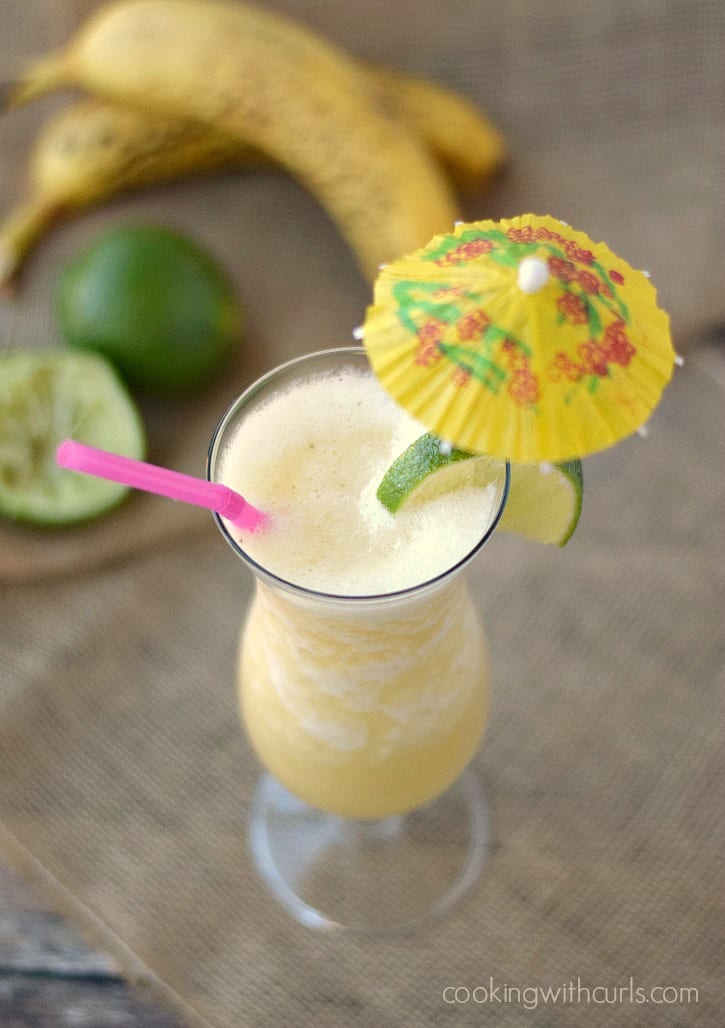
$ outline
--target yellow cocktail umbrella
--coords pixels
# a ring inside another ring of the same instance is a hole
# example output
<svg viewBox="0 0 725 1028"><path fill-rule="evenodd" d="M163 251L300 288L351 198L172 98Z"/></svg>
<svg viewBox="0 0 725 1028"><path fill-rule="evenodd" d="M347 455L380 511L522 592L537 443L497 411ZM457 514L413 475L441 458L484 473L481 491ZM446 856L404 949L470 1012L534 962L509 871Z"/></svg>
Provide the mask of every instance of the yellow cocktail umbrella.
<svg viewBox="0 0 725 1028"><path fill-rule="evenodd" d="M667 314L657 306L655 291L645 274L633 269L602 244L550 217L528 214L509 220L460 223L452 234L436 236L427 246L381 269L375 285L373 304L368 308L361 334L373 369L390 394L431 430L462 449L523 462L567 460L607 448L641 427L653 410L671 376L675 359Z"/></svg>

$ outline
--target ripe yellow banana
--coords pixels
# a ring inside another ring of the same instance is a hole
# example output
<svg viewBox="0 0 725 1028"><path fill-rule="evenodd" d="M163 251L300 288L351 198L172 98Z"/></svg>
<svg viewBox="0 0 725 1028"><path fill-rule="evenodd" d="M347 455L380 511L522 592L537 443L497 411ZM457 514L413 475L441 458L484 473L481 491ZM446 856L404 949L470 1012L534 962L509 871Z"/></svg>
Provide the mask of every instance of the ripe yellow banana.
<svg viewBox="0 0 725 1028"><path fill-rule="evenodd" d="M234 137L214 130L200 123L153 114L95 99L80 99L50 120L39 133L29 166L29 190L27 196L8 216L0 227L0 286L6 286L37 239L54 221L74 210L86 207L123 189L215 170L230 162L249 168L270 163L262 153L242 144Z"/></svg>
<svg viewBox="0 0 725 1028"><path fill-rule="evenodd" d="M451 224L458 214L448 183L413 134L399 118L390 115L356 63L321 37L285 17L247 5L216 0L128 0L99 10L65 49L32 63L21 80L5 91L6 104L18 104L60 87L77 86L112 100L150 112L197 121L259 149L294 174L322 203L354 250L365 274L373 279L379 265L420 246Z"/></svg>
<svg viewBox="0 0 725 1028"><path fill-rule="evenodd" d="M416 133L445 169L454 183L465 190L478 186L500 168L506 156L506 144L500 131L473 103L455 91L441 86L422 77L383 67L367 68L372 81L380 93L381 101L397 116L403 119Z"/></svg>
<svg viewBox="0 0 725 1028"><path fill-rule="evenodd" d="M108 101L82 98L48 121L39 134L30 161L28 195L0 226L0 286L6 284L39 236L58 218L128 188L175 179L228 166L249 169L270 163L263 153L235 137L198 122L146 112ZM382 68L363 65L366 75L387 109L407 123L460 187L472 187L489 177L502 163L506 149L500 132L468 100L423 78Z"/></svg>

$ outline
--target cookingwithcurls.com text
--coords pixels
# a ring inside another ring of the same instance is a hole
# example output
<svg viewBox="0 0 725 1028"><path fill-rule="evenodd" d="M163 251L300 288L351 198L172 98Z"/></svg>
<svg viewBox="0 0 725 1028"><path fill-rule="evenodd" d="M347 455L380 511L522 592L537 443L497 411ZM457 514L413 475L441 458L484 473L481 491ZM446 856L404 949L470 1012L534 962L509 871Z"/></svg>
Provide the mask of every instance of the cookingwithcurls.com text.
<svg viewBox="0 0 725 1028"><path fill-rule="evenodd" d="M442 992L443 1002L450 1005L487 1005L504 1004L519 1005L528 1010L534 1010L543 1005L582 1005L611 1006L628 1004L639 1005L693 1005L699 1003L699 991L696 987L670 984L639 985L631 976L625 984L596 984L585 982L579 977L562 983L543 985L517 985L506 982L499 982L490 976L487 983L481 984L453 984L445 986Z"/></svg>

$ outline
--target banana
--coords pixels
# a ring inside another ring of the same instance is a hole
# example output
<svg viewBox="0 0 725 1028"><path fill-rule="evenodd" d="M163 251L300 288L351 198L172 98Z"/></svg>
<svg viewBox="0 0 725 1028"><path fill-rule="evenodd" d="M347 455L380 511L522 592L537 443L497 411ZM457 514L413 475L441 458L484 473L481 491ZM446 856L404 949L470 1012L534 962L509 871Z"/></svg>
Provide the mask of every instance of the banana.
<svg viewBox="0 0 725 1028"><path fill-rule="evenodd" d="M366 277L373 279L380 264L413 250L450 226L459 213L449 185L424 148L401 120L389 113L357 64L329 42L286 17L248 5L217 0L129 0L100 9L64 49L33 62L21 79L2 90L6 106L14 106L59 88L78 87L139 110L198 122L260 150L297 177L320 200L352 248Z"/></svg>
<svg viewBox="0 0 725 1028"><path fill-rule="evenodd" d="M370 77L380 92L382 100L395 115L402 118L419 136L442 165L454 183L462 189L472 189L489 179L503 164L506 156L506 143L500 131L474 104L455 91L441 86L422 77L382 67L369 68Z"/></svg>
<svg viewBox="0 0 725 1028"><path fill-rule="evenodd" d="M228 166L247 169L262 167L270 163L263 153L235 137L198 122L147 113L108 101L82 98L51 119L40 132L29 164L29 194L0 226L0 286L6 285L40 235L57 219L126 189L211 171ZM489 120L462 96L425 79L376 66L362 65L371 86L377 90L380 100L391 113L405 121L440 162L455 184L464 189L480 184L494 173L504 160L505 146L502 136Z"/></svg>
<svg viewBox="0 0 725 1028"><path fill-rule="evenodd" d="M8 216L0 227L0 287L7 286L22 260L41 234L56 220L72 211L84 208L121 190L215 170L227 164L248 168L269 164L268 160L262 153L242 144L234 137L214 130L200 123L153 114L95 99L81 99L50 120L40 132L30 162L28 195Z"/></svg>

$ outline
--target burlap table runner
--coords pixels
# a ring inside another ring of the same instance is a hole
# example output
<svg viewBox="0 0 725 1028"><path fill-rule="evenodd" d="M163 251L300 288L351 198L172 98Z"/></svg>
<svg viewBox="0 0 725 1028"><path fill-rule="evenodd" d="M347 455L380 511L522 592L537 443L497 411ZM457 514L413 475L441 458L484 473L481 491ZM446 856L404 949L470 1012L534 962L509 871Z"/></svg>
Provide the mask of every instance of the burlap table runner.
<svg viewBox="0 0 725 1028"><path fill-rule="evenodd" d="M323 938L292 925L257 883L246 855L245 820L258 771L238 727L232 678L238 626L252 585L203 514L141 496L98 526L59 537L5 527L0 534L0 847L43 881L51 896L116 953L131 977L166 995L190 1021L225 1027L481 1024L717 1025L721 1020L724 916L721 883L724 804L722 650L723 402L717 360L693 357L668 391L646 442L636 439L586 463L588 505L577 536L562 554L498 536L473 569L473 583L489 626L495 673L493 722L475 769L483 776L492 808L494 847L488 871L470 900L449 919L409 937L378 940ZM326 31L359 55L430 75L469 93L498 121L512 144L511 170L495 187L465 202L473 217L547 210L588 231L652 273L687 356L698 331L722 319L722 26L720 3L499 4L474 2L335 5L289 0L275 5ZM313 201L283 175L271 172L244 177L234 174L123 198L57 229L29 261L15 302L0 306L0 345L58 345L49 294L58 266L105 223L157 220L188 230L226 261L247 307L247 339L229 376L207 394L180 405L145 402L154 459L200 472L209 435L224 404L261 371L290 355L347 341L370 295L345 247ZM91 3L6 0L0 15L2 64L61 42ZM0 202L5 209L20 194L26 152L41 118L63 101L50 100L0 119ZM630 986L696 989L699 1002L587 1003L584 988ZM567 986L580 980L579 1002L518 1001L501 987ZM448 986L479 991L452 1004Z"/></svg>
<svg viewBox="0 0 725 1028"><path fill-rule="evenodd" d="M211 526L195 541L76 578L16 586L1 595L3 680L0 696L0 804L9 854L39 862L51 894L92 929L138 980L162 983L184 1007L216 1026L363 1026L464 1024L612 1025L718 1025L721 1019L723 938L722 848L725 837L723 593L722 389L692 362L679 374L645 441L634 440L587 464L587 507L578 533L564 552L499 536L472 569L473 585L489 626L495 680L491 726L476 764L490 801L495 842L487 872L469 900L448 918L408 937L378 939L323 937L295 925L258 884L246 850L245 823L258 770L238 727L233 681L237 630L252 582ZM700 1002L647 1005L560 1002L527 1012L522 1002L445 1003L444 989L489 987L490 980L522 989L580 982L584 988L695 988ZM433 840L431 859L447 842Z"/></svg>

